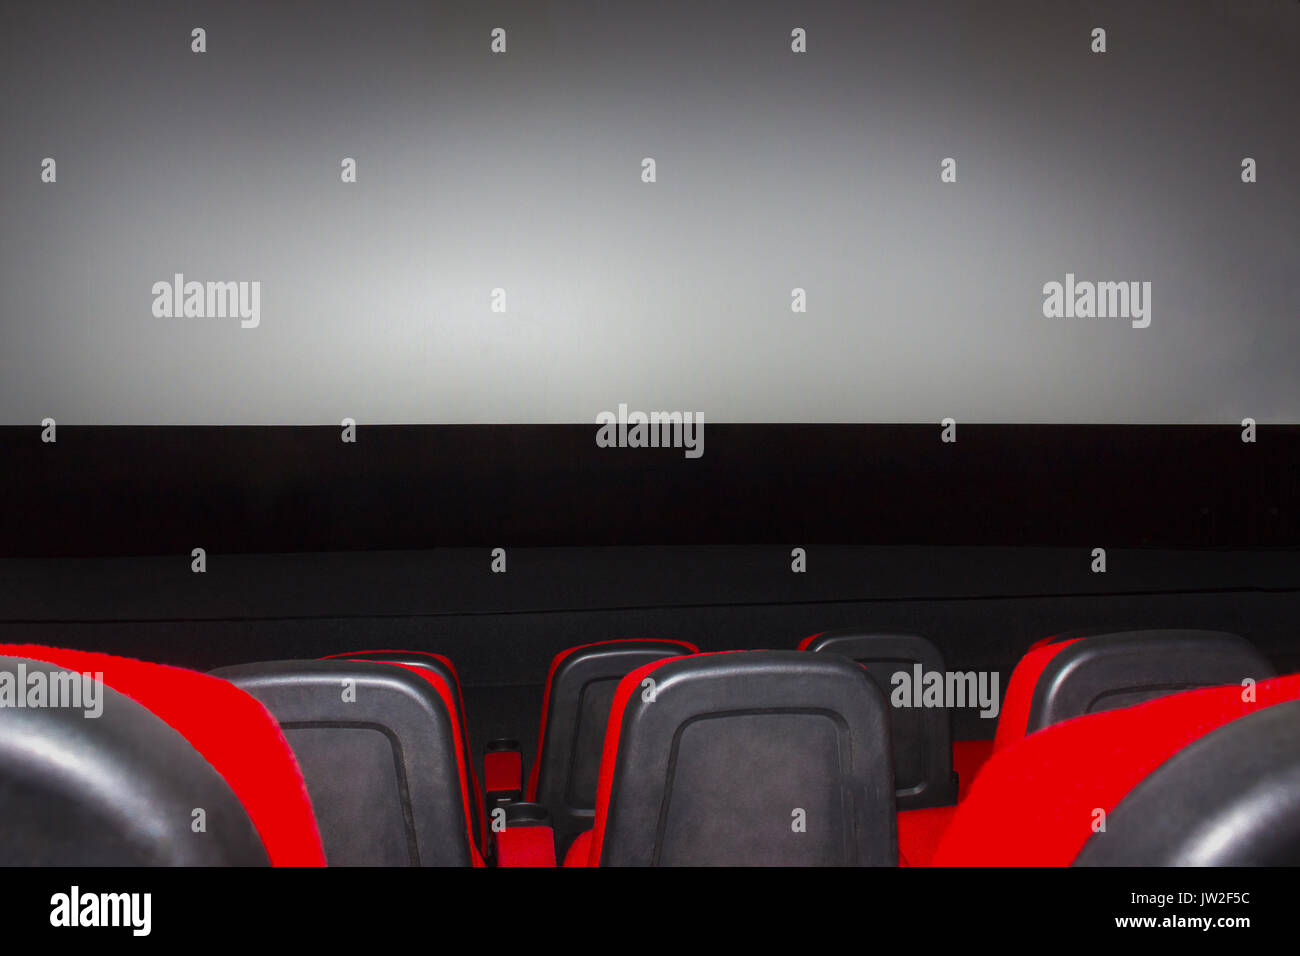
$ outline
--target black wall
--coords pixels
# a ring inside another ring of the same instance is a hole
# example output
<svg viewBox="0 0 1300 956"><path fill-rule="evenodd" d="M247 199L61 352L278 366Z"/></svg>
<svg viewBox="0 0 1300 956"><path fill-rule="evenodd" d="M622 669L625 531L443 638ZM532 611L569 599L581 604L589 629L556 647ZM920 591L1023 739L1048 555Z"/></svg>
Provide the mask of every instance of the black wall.
<svg viewBox="0 0 1300 956"><path fill-rule="evenodd" d="M692 461L675 449L602 449L595 445L596 426L361 426L356 444L344 444L333 427L61 427L55 444L43 444L37 426L0 428L0 554L36 556L174 553L200 545L228 553L487 546L809 543L964 545L1097 545L1144 547L1283 547L1300 545L1300 426L1264 426L1253 444L1243 443L1237 426L1059 426L959 425L957 443L941 444L939 425L717 425L706 426L705 454Z"/></svg>
<svg viewBox="0 0 1300 956"><path fill-rule="evenodd" d="M474 731L485 738L503 734L532 738L542 682L551 655L565 647L621 636L668 636L692 640L705 649L790 647L812 632L840 626L879 625L919 630L938 642L951 668L1000 671L1003 684L1028 643L1056 631L1085 627L1205 627L1236 631L1251 640L1284 671L1300 671L1300 554L1294 551L1168 551L1109 549L1106 574L1091 573L1090 548L911 548L809 547L807 573L791 573L789 547L579 548L508 549L506 574L492 574L488 548L403 552L235 555L210 550L205 574L191 573L189 551L154 558L0 559L0 641L27 641L102 650L203 669L257 659L318 655L352 649L410 648L438 650L453 657L471 694ZM964 711L957 716L959 735L974 737L992 734L992 724Z"/></svg>

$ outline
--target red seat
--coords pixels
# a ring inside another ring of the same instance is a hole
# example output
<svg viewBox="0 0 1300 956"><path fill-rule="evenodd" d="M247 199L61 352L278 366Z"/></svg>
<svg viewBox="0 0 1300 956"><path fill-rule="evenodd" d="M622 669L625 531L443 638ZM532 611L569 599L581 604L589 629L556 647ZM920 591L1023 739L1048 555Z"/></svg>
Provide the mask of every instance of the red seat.
<svg viewBox="0 0 1300 956"><path fill-rule="evenodd" d="M1072 864L1093 834L1100 812L1108 815L1145 778L1185 747L1230 722L1274 705L1300 698L1300 674L1260 682L1253 687L1254 698L1239 684L1189 691L1125 708L1073 718L1005 745L993 755L958 808L935 854L934 865L973 865L1056 866Z"/></svg>
<svg viewBox="0 0 1300 956"><path fill-rule="evenodd" d="M254 698L225 681L189 670L105 654L27 645L0 645L0 655L46 662L61 669L102 674L104 684L141 705L179 733L221 775L242 804L257 831L272 865L295 866L323 866L324 856L313 812L297 763L276 722Z"/></svg>
<svg viewBox="0 0 1300 956"><path fill-rule="evenodd" d="M995 753L1002 750L1025 736L1033 694L1039 679L1047 665L1064 649L1079 639L1060 641L1045 638L1033 644L1015 667L1008 682L996 729L993 749Z"/></svg>
<svg viewBox="0 0 1300 956"><path fill-rule="evenodd" d="M1268 678L1275 671L1243 638L1219 632L1166 629L1110 632L1094 629L1049 636L1033 643L1010 676L991 750L999 753L1032 732L1061 719L1122 706L1193 688L1238 681L1243 677ZM932 861L957 808L940 809L902 812L899 816L900 851L904 865L923 866ZM969 768L963 775L959 801L965 799L972 778L988 755L987 746L974 741L957 743Z"/></svg>
<svg viewBox="0 0 1300 956"><path fill-rule="evenodd" d="M1127 706L1185 690L1240 682L1246 678L1260 680L1276 676L1273 668L1244 638L1223 632L1199 630L1157 629L1091 633L1080 637L1049 638L1033 645L1017 666L1008 683L995 738L995 752L1037 730L1071 717Z"/></svg>

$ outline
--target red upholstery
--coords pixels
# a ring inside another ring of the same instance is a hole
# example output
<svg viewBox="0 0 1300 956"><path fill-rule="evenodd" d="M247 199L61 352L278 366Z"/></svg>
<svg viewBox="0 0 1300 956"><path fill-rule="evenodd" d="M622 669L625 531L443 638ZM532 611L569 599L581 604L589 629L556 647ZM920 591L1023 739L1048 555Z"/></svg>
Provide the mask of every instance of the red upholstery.
<svg viewBox="0 0 1300 956"><path fill-rule="evenodd" d="M565 856L563 863L564 867L586 867L589 863L592 831L588 830L576 837Z"/></svg>
<svg viewBox="0 0 1300 956"><path fill-rule="evenodd" d="M497 865L503 867L552 867L556 866L554 834L550 826L526 826L522 827L510 827L496 834Z"/></svg>
<svg viewBox="0 0 1300 956"><path fill-rule="evenodd" d="M937 807L899 811L897 815L897 833L899 852L899 866L922 867L930 865L941 841L956 812L956 806Z"/></svg>
<svg viewBox="0 0 1300 956"><path fill-rule="evenodd" d="M435 690L443 701L451 722L451 734L454 744L459 774L464 813L467 830L466 835L470 846L473 865L478 867L485 866L473 829L473 816L470 800L470 791L467 781L471 778L467 768L467 764L462 732L456 702L447 684L437 675L425 669L395 662L389 662L394 666L401 667L425 679Z"/></svg>
<svg viewBox="0 0 1300 956"><path fill-rule="evenodd" d="M1091 835L1096 809L1109 813L1144 778L1182 748L1224 724L1264 707L1300 697L1300 674L1256 683L1255 702L1242 701L1243 687L1234 685L1180 693L1126 708L1078 717L1042 730L994 752L958 809L935 854L934 865L1069 865Z"/></svg>
<svg viewBox="0 0 1300 956"><path fill-rule="evenodd" d="M998 722L993 749L995 753L1024 737L1027 725L1035 687L1044 669L1059 652L1080 639L1075 639L1051 643L1051 637L1034 644L1017 665L1008 683Z"/></svg>
<svg viewBox="0 0 1300 956"><path fill-rule="evenodd" d="M445 656L427 651L416 651L385 649L383 650L364 650L324 656L322 660L350 657L357 654L391 654L399 657L406 656L427 657L438 661L445 666L452 675L456 685L456 704L454 717L459 723L462 745L467 748L470 734L458 672L452 661ZM465 754L476 807L484 807L484 792L479 780L472 752ZM476 843L480 850L487 849L486 820L484 814L478 814L479 830ZM466 818L471 821L476 818L472 816Z"/></svg>
<svg viewBox="0 0 1300 956"><path fill-rule="evenodd" d="M543 744L545 739L547 720L553 677L558 668L566 658L576 652L587 648L636 641L645 639L615 639L576 646L559 652L553 659L549 667L545 682L537 746L533 763L529 777L526 799L530 801L536 800ZM690 642L672 640L672 642L690 649L691 653L698 653L698 647Z"/></svg>
<svg viewBox="0 0 1300 956"><path fill-rule="evenodd" d="M240 800L255 827L273 866L323 866L325 859L310 802L296 762L274 718L255 699L226 681L193 671L116 656L31 645L0 645L0 655L33 659L78 672L101 672L105 684L145 707L183 736L223 777Z"/></svg>
<svg viewBox="0 0 1300 956"><path fill-rule="evenodd" d="M958 805L901 811L897 815L900 866L929 866L943 836L957 811L957 807L969 791L980 769L992 754L993 740L972 740L953 742L953 763L959 778Z"/></svg>
<svg viewBox="0 0 1300 956"><path fill-rule="evenodd" d="M806 650L812 642L824 632L817 632L803 639L797 646L796 650Z"/></svg>

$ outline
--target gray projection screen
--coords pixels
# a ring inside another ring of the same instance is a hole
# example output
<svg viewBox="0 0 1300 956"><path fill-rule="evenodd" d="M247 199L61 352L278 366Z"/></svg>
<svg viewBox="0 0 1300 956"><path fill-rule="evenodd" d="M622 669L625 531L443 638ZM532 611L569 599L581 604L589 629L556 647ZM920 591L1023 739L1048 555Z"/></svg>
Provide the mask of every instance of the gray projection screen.
<svg viewBox="0 0 1300 956"><path fill-rule="evenodd" d="M667 3L5 3L0 34L3 251L0 257L0 424L173 425L427 424L586 423L616 407L695 411L711 422L1223 423L1300 421L1300 123L1300 5L1294 2L898 3ZM186 282L201 284L194 315L185 315ZM206 30L206 52L191 50L193 28ZM496 27L506 29L504 53L492 50Z"/></svg>

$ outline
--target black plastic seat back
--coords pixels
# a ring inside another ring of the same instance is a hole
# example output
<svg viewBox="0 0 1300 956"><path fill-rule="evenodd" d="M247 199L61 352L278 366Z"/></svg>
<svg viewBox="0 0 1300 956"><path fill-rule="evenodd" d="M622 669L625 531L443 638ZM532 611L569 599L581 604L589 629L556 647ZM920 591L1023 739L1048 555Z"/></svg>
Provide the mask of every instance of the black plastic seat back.
<svg viewBox="0 0 1300 956"><path fill-rule="evenodd" d="M457 672L447 659L439 655L415 651L380 651L351 652L332 656L324 659L361 660L396 663L425 670L438 676L448 688L455 702L464 758L470 764L474 759L474 748L470 733L464 701L461 693ZM470 771L475 784L470 805L472 830L476 834L484 833L484 809L482 795L477 788L477 777L471 766Z"/></svg>
<svg viewBox="0 0 1300 956"><path fill-rule="evenodd" d="M1276 676L1272 665L1244 638L1225 632L1171 629L1118 632L1085 637L1061 650L1044 668L1034 687L1026 729L1026 734L1077 716L1129 706L1189 689L1237 683L1248 677L1257 681Z"/></svg>
<svg viewBox="0 0 1300 956"><path fill-rule="evenodd" d="M957 780L953 771L951 713L944 707L893 706L894 675L904 671L910 682L915 680L915 669L919 665L923 673L946 674L943 655L932 642L920 635L880 630L843 629L820 633L803 645L805 651L834 653L858 662L866 669L891 705L890 713L897 806L901 810L950 805L957 800Z"/></svg>
<svg viewBox="0 0 1300 956"><path fill-rule="evenodd" d="M87 717L84 710L65 707L0 707L0 866L267 866L270 862L253 823L228 783L181 734L135 700L101 685L103 709L99 717ZM68 672L44 662L0 656L0 675L43 674L45 682ZM205 832L194 832L195 808L203 808Z"/></svg>
<svg viewBox="0 0 1300 956"><path fill-rule="evenodd" d="M606 813L597 821L600 865L896 865L898 859L893 778L887 707L881 692L862 667L834 655L783 650L698 655L662 664L651 672L653 700L639 686L610 717L620 721Z"/></svg>
<svg viewBox="0 0 1300 956"><path fill-rule="evenodd" d="M1146 777L1109 814L1106 831L1092 835L1073 864L1082 866L1300 866L1300 701L1291 701L1266 708L1226 724L1184 748Z"/></svg>
<svg viewBox="0 0 1300 956"><path fill-rule="evenodd" d="M393 664L341 659L276 661L222 668L212 672L256 697L275 716L299 764L315 812L328 866L461 866L473 863L462 785L463 766L457 750L458 725L437 690L419 674Z"/></svg>
<svg viewBox="0 0 1300 956"><path fill-rule="evenodd" d="M669 640L613 640L566 651L550 675L546 691L545 708L535 767L535 784L529 789L531 799L548 807L555 836L557 855L562 859L574 837L592 827L602 748L611 705L618 682L629 672L654 661L696 652L695 645Z"/></svg>
<svg viewBox="0 0 1300 956"><path fill-rule="evenodd" d="M1120 627L1113 626L1103 627L1094 627L1075 628L1059 631L1038 642L1034 646L1050 645L1078 639L1106 634L1143 630L1142 628Z"/></svg>
<svg viewBox="0 0 1300 956"><path fill-rule="evenodd" d="M368 661L398 663L427 670L441 678L455 697L459 708L463 713L463 703L460 699L458 675L445 659L438 655L410 651L397 650L393 651L370 651L350 652L331 656L321 659L328 660L364 660Z"/></svg>

